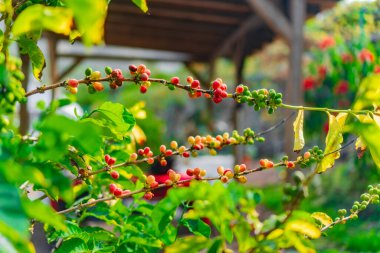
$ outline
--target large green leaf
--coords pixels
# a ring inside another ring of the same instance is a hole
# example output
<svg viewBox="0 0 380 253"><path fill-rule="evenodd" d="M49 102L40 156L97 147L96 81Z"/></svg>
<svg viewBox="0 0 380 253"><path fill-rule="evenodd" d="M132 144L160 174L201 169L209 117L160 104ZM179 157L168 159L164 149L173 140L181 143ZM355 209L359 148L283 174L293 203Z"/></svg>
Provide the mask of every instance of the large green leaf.
<svg viewBox="0 0 380 253"><path fill-rule="evenodd" d="M33 75L34 75L36 79L41 80L42 72L46 65L44 56L42 52L38 46L36 41L30 39L25 36L21 36L17 41L20 49L20 53L23 54L28 54L30 60L31 60L33 71Z"/></svg>
<svg viewBox="0 0 380 253"><path fill-rule="evenodd" d="M183 219L181 222L184 226L188 228L190 232L194 233L196 235L201 235L206 237L210 237L211 231L211 230L210 226L200 219Z"/></svg>
<svg viewBox="0 0 380 253"><path fill-rule="evenodd" d="M350 126L350 131L354 132L360 135L361 140L364 142L369 150L373 160L376 165L377 165L378 169L380 169L380 147L379 143L380 137L380 126L375 123L376 122L371 123L367 123L357 122Z"/></svg>
<svg viewBox="0 0 380 253"><path fill-rule="evenodd" d="M36 150L35 154L37 158L43 161L46 160L50 160L59 161L67 152L67 146L72 145L74 146L84 153L92 155L99 154L102 143L101 132L100 128L95 124L91 122L78 122L60 115L51 115L38 125L37 129L41 131L42 134L36 146Z"/></svg>
<svg viewBox="0 0 380 253"><path fill-rule="evenodd" d="M1 178L1 172L0 175L0 237L4 237L8 239L19 252L35 252L33 245L29 241L29 234L28 230L29 224L29 220L22 207L19 195L16 187L10 184L3 182Z"/></svg>
<svg viewBox="0 0 380 253"><path fill-rule="evenodd" d="M104 28L105 19L107 14L107 0L99 0L95 1L91 0L65 0L67 6L73 11L76 24L83 39L84 45L99 44L103 42Z"/></svg>
<svg viewBox="0 0 380 253"><path fill-rule="evenodd" d="M77 253L88 253L89 251L89 249L86 243L82 240L78 238L74 238L63 242L59 248L54 252L59 253L66 253L70 252Z"/></svg>
<svg viewBox="0 0 380 253"><path fill-rule="evenodd" d="M33 218L43 223L48 224L55 227L56 230L65 230L66 228L63 217L55 212L51 207L45 204L40 201L31 201L27 198L23 198L22 201L22 206L26 213L30 218Z"/></svg>
<svg viewBox="0 0 380 253"><path fill-rule="evenodd" d="M49 7L39 4L35 4L25 9L16 19L12 28L13 35L16 37L28 32L41 30L48 30L60 34L68 35L70 33L72 24L72 12L70 9L62 7Z"/></svg>
<svg viewBox="0 0 380 253"><path fill-rule="evenodd" d="M379 74L375 74L368 77L361 82L357 95L356 100L353 106L354 111L355 110L359 110L365 108L370 108L373 106L380 106L380 76Z"/></svg>
<svg viewBox="0 0 380 253"><path fill-rule="evenodd" d="M329 131L326 138L325 142L326 144L324 152L324 157L318 165L316 169L317 173L321 173L334 166L335 160L339 158L340 154L339 150L343 141L343 136L342 134L345 121L347 117L347 113L341 113L336 116L328 114L329 118Z"/></svg>
<svg viewBox="0 0 380 253"><path fill-rule="evenodd" d="M82 121L85 122L89 121L96 124L101 127L102 127L104 135L120 139L124 138L129 131L133 128L135 124L135 120L133 116L122 104L109 102L105 102L97 109L90 113L90 118L83 119Z"/></svg>

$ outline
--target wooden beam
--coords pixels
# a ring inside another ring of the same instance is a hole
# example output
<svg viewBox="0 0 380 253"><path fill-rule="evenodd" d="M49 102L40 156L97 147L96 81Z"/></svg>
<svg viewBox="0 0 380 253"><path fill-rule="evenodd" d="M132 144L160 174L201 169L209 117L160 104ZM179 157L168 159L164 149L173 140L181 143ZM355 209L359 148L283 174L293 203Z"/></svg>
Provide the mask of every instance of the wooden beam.
<svg viewBox="0 0 380 253"><path fill-rule="evenodd" d="M231 48L234 43L235 43L241 38L248 32L261 24L261 19L256 16L251 16L243 22L237 30L227 37L222 44L218 47L217 48L212 55L212 59L214 59L224 54L227 50Z"/></svg>
<svg viewBox="0 0 380 253"><path fill-rule="evenodd" d="M172 5L188 8L204 9L210 11L225 11L239 13L247 13L251 12L247 8L245 4L234 3L230 3L221 1L212 1L202 0L198 1L194 0L159 0L155 0L150 2L149 3L150 6L157 4L163 4L166 6L174 6Z"/></svg>
<svg viewBox="0 0 380 253"><path fill-rule="evenodd" d="M139 38L140 37L146 37L147 35L151 37L151 41L154 42L155 38L164 38L173 42L178 41L182 41L180 40L191 42L195 44L214 44L222 39L223 35L214 34L209 32L207 33L200 33L196 31L190 33L186 31L175 29L161 29L146 27L139 27L139 29L129 26L108 26L106 32L106 33L113 34L123 34L123 36L135 37Z"/></svg>
<svg viewBox="0 0 380 253"><path fill-rule="evenodd" d="M155 17L152 16L142 17L139 15L130 15L126 16L121 13L112 13L112 15L108 15L106 21L106 27L111 26L130 26L138 30L141 27L148 27L162 29L181 29L190 33L195 31L202 32L210 32L210 29L215 34L225 34L229 29L233 29L237 26L233 25L224 25L208 23L205 23L200 26L198 23L194 23L183 20L176 20L174 23L172 19Z"/></svg>
<svg viewBox="0 0 380 253"><path fill-rule="evenodd" d="M178 10L174 11L169 8L154 8L156 9L150 8L150 15L144 17L147 18L151 17L169 18L173 19L173 23L176 20L185 20L195 22L200 22L220 24L231 25L238 25L241 21L241 16L231 16L221 15L191 11ZM128 4L111 3L109 6L109 11L113 13L122 13L128 15L131 13L139 14L143 15L139 9L135 7Z"/></svg>
<svg viewBox="0 0 380 253"><path fill-rule="evenodd" d="M157 61L178 62L186 62L191 60L191 56L187 55L183 56L183 54L176 56L175 55L175 53L171 53L175 56L168 57L151 57L150 55L140 56L131 56L111 55L107 54L107 55L96 54L92 55L78 54L68 54L64 53L62 54L58 54L58 57L63 58L84 58L92 60L112 60L119 61L136 60ZM61 76L63 75L65 73L62 73Z"/></svg>
<svg viewBox="0 0 380 253"><path fill-rule="evenodd" d="M289 21L280 10L276 7L272 1L268 0L246 0L250 5L257 15L261 17L269 27L283 38L284 38L287 43L290 43L292 30L291 25Z"/></svg>

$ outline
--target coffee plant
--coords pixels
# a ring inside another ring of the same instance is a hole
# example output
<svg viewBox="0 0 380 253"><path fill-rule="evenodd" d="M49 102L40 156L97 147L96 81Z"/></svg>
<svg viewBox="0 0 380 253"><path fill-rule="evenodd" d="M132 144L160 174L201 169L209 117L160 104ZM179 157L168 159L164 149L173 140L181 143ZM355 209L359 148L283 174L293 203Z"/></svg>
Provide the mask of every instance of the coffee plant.
<svg viewBox="0 0 380 253"><path fill-rule="evenodd" d="M352 107L347 109L290 105L283 102L281 93L265 89L251 90L245 85L228 86L220 77L204 85L192 77L174 77L169 80L154 78L154 74L144 64L124 66L113 69L106 66L103 71L87 68L83 76L74 77L55 84L43 85L26 92L21 86L25 75L21 70L22 62L19 56L11 54L10 45L18 45L20 54L27 54L31 62L34 76L40 80L45 63L44 56L37 44L43 30L74 37L79 36L87 46L102 42L104 20L106 16L107 1L72 0L60 1L18 1L2 0L0 4L1 20L4 24L0 33L0 112L0 252L36 252L30 240L36 222L43 222L48 242L52 244L54 252L231 252L277 252L282 249L293 248L300 252L315 252L313 242L334 227L357 218L368 205L379 204L380 185L371 185L349 209L338 210L335 220L323 212L308 213L299 209L300 202L308 196L309 186L313 179L333 167L342 150L354 143L359 154L368 150L375 164L380 168L380 113L378 109L380 102L380 75L370 75L361 83ZM121 89L126 85L136 85L136 92L147 93L152 85L162 86L168 93L176 89L181 90L192 99L210 99L217 105L228 99L251 107L256 111L264 110L269 114L275 114L278 108L296 111L293 148L297 155L289 154L281 159L257 158L258 167L253 168L245 164L237 164L230 168L216 167L214 176L208 176L209 168L189 167L183 175L168 167L171 158L190 159L207 150L211 156L230 145L249 145L266 141L264 135L286 124L292 117L286 118L267 130L258 132L248 128L241 132L236 131L204 136L189 136L187 140L174 140L159 147L136 147L136 114L122 104L109 101L80 116L76 111L76 119L69 118L58 113L58 109L70 103L68 99L56 99L43 109L30 134L21 135L17 126L16 105L26 102L28 98L55 89L66 89L68 93L77 94L79 85L86 87L89 94ZM283 186L283 211L270 216L262 215L258 208L262 197L259 190L243 186L247 181L246 175L274 169L292 171L290 179ZM304 111L327 116L329 127L324 146L305 149ZM163 175L143 174L142 165L149 166L160 165L167 172ZM29 191L39 191L43 194L35 200L28 196ZM145 1L133 1L145 11Z"/></svg>

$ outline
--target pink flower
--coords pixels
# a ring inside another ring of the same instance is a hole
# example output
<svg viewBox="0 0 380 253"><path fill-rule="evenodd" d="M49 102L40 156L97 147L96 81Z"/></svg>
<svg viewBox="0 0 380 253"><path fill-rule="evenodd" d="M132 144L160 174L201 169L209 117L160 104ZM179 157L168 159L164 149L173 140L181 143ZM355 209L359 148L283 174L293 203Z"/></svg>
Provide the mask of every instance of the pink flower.
<svg viewBox="0 0 380 253"><path fill-rule="evenodd" d="M325 50L335 45L335 40L331 37L326 37L321 41L320 41L318 45L321 50Z"/></svg>
<svg viewBox="0 0 380 253"><path fill-rule="evenodd" d="M342 62L345 63L349 63L353 61L353 56L349 53L342 53L341 58Z"/></svg>
<svg viewBox="0 0 380 253"><path fill-rule="evenodd" d="M313 77L309 76L310 77L306 77L303 81L303 88L305 91L314 89L315 87L316 82L315 81Z"/></svg>
<svg viewBox="0 0 380 253"><path fill-rule="evenodd" d="M318 70L319 76L322 80L323 79L326 77L327 71L327 67L323 65L319 66Z"/></svg>
<svg viewBox="0 0 380 253"><path fill-rule="evenodd" d="M374 61L374 57L373 53L369 50L368 49L365 49L361 50L358 56L359 58L362 63L366 62L370 63Z"/></svg>
<svg viewBox="0 0 380 253"><path fill-rule="evenodd" d="M341 80L337 85L335 88L334 93L337 94L346 94L348 92L349 88L349 83L347 81L343 80Z"/></svg>

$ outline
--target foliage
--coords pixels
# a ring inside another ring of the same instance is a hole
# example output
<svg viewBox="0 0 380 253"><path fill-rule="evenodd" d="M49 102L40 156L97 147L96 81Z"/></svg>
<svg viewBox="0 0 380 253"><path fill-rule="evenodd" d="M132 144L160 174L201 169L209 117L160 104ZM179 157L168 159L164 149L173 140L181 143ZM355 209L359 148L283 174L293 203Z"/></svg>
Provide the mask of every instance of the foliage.
<svg viewBox="0 0 380 253"><path fill-rule="evenodd" d="M1 18L5 25L1 35L0 72L0 110L1 114L0 137L0 238L7 252L35 252L34 246L29 242L35 221L44 223L48 242L54 244L56 252L181 252L197 252L204 249L210 252L231 252L235 241L239 252L272 252L294 247L298 252L315 252L312 241L319 238L328 228L354 218L369 205L379 203L380 186L371 186L352 207L348 217L345 210L339 210L335 222L325 213L319 212L311 214L298 208L301 200L309 195L309 184L316 175L332 168L341 151L344 131L360 135L359 151L369 150L374 162L379 166L380 147L372 138L379 135L378 96L371 96L379 93L378 76L373 74L362 82L353 110L286 105L282 100L282 94L274 90L260 89L251 90L241 83L231 92L220 77L212 81L207 89L202 89L198 80L188 77L185 84L176 76L168 80L151 77L151 71L144 65L129 65L126 77L120 69L105 68L103 73L87 68L82 79L71 79L25 92L21 85L24 75L21 71L22 60L10 54L9 46L14 41L19 45L21 54L27 54L31 60L35 77L39 80L46 62L37 44L43 30L70 36L72 40L79 36L86 45L102 43L103 29L107 6L107 1L28 1L13 5L13 1L0 1ZM294 123L295 141L294 150L300 152L306 143L303 134L304 125L303 115L306 110L327 113L330 122L324 151L317 146L304 152L293 160L286 156L277 162L262 158L258 168L249 168L244 164L238 164L231 168L216 167L217 177L208 177L205 170L197 167L188 169L185 176L168 169L162 181L152 175L143 175L141 164L151 165L156 161L165 168L170 157L191 158L206 148L213 156L225 147L236 145L250 145L265 141L263 135L281 126L282 122L263 132L257 133L250 129L212 136L189 136L186 146L173 141L168 145L136 150L136 144L145 140L145 134L136 123L137 118L144 118L143 105L125 105L108 101L81 115L75 111L76 119L60 115L57 110L73 102L68 99L53 100L49 106L43 108L38 121L33 128L34 135L21 135L14 119L16 102L25 102L28 97L57 88L64 88L72 94L77 94L79 85L85 87L90 94L105 92L104 82L113 90L127 84L136 85L143 94L153 85L184 91L192 98L204 97L218 104L229 98L237 103L246 103L256 111L264 110L271 114L278 108L298 110L299 114ZM260 190L246 187L247 175L274 168L293 170L296 166L303 169L294 172L290 181L283 185L283 207L268 217L260 213L257 207L265 197ZM155 205L150 201L161 190L166 190L165 196ZM30 190L43 192L40 198L31 201L27 194ZM132 1L146 12L146 1ZM85 225L89 220L97 220L98 226ZM52 202L52 208L41 201L46 198ZM64 207L59 210L57 202L64 202ZM106 223L110 229L103 228Z"/></svg>

